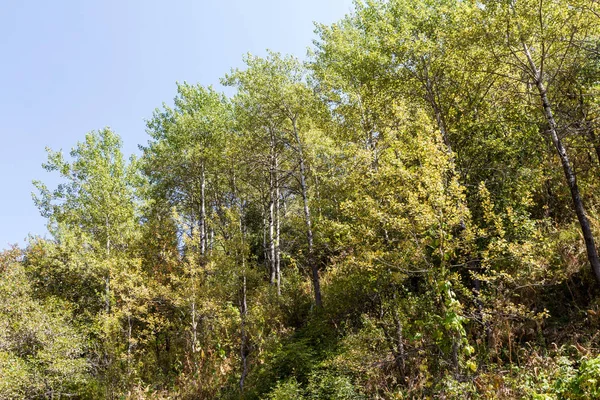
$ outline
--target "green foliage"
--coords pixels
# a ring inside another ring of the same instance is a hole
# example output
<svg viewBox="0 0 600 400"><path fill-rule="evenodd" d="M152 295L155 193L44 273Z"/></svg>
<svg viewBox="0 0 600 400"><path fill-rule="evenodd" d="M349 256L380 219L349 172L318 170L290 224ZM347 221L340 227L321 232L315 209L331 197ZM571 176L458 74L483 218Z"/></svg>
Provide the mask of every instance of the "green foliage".
<svg viewBox="0 0 600 400"><path fill-rule="evenodd" d="M345 400L353 400L364 399L356 391L354 387L348 378L342 375L331 373L327 371L319 371L312 374L308 383L305 397L308 399L321 399L332 400L336 399Z"/></svg>
<svg viewBox="0 0 600 400"><path fill-rule="evenodd" d="M119 136L108 128L90 133L68 154L49 150L44 168L61 177L56 189L36 180L34 201L48 222L51 239L33 238L27 247L0 254L0 398L107 398L256 399L553 398L576 399L600 397L597 329L600 324L597 286L591 280L582 238L582 214L573 214L575 180L594 236L600 234L598 184L600 165L598 78L599 4L593 1L544 1L370 0L355 2L353 12L331 26L319 25L308 63L271 51L264 57L245 55L243 68L230 71L221 82L235 90L231 98L205 85L178 84L174 103L155 110L147 125L149 140L140 159L125 160ZM564 149L547 132L554 130Z"/></svg>
<svg viewBox="0 0 600 400"><path fill-rule="evenodd" d="M269 394L267 398L270 400L288 400L303 399L303 391L299 384L294 377L293 377L283 381L280 381L277 385Z"/></svg>
<svg viewBox="0 0 600 400"><path fill-rule="evenodd" d="M70 312L68 303L56 298L37 299L23 267L8 251L1 255L2 271L0 285L0 398L17 399L51 397L64 397L72 395L93 398L93 388L94 382L90 374L91 366L85 356L86 346L84 335L70 324Z"/></svg>
<svg viewBox="0 0 600 400"><path fill-rule="evenodd" d="M596 357L591 359L585 359L581 360L576 373L573 375L564 375L560 376L555 385L559 399L588 399L600 397L600 358Z"/></svg>
<svg viewBox="0 0 600 400"><path fill-rule="evenodd" d="M87 133L85 142L81 142L70 152L73 162L67 162L62 153L48 149L48 162L42 166L48 171L57 171L65 181L52 191L39 181L33 181L40 194L33 199L44 217L48 217L51 224L50 229L56 229L56 224L65 224L71 227L76 227L94 238L100 246L105 246L112 240L112 247L122 247L126 241L126 234L130 232L134 219L133 186L135 171L127 167L120 149L122 143L120 137L107 128L100 131Z"/></svg>

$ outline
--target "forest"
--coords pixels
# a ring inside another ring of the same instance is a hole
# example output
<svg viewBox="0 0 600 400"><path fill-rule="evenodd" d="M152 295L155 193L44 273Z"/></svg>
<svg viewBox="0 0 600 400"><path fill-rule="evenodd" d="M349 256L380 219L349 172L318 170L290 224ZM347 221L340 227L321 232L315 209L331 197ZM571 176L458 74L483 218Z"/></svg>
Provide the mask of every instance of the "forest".
<svg viewBox="0 0 600 400"><path fill-rule="evenodd" d="M263 58L247 53L244 68L225 71L221 82L231 96L203 84L178 83L173 100L147 113L147 143L139 145L139 156L124 155L120 136L107 127L88 133L67 153L50 149L42 168L61 181L55 188L34 180L33 201L47 221L49 234L0 252L0 399L600 399L600 138L600 2L594 0L357 0L351 13L331 25L318 24L305 61L269 50Z"/></svg>

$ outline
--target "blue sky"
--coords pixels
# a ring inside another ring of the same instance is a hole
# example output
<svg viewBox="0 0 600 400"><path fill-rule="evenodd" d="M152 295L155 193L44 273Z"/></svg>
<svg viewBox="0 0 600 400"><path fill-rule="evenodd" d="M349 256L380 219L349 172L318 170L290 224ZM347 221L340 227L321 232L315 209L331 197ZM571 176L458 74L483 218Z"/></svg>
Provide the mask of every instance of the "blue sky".
<svg viewBox="0 0 600 400"><path fill-rule="evenodd" d="M67 152L90 131L109 126L123 137L125 154L136 152L138 144L146 144L145 121L164 102L171 103L178 80L218 86L219 79L233 67L242 67L242 55L247 52L260 55L267 49L304 57L315 36L313 22L332 23L352 10L352 0L233 0L211 1L201 0L163 1L141 0L51 1L2 0L0 7L0 185L0 248L7 247L9 243L24 244L28 234L45 235L45 222L31 200L32 180L38 178L53 188L58 180L40 167L46 159L45 146Z"/></svg>

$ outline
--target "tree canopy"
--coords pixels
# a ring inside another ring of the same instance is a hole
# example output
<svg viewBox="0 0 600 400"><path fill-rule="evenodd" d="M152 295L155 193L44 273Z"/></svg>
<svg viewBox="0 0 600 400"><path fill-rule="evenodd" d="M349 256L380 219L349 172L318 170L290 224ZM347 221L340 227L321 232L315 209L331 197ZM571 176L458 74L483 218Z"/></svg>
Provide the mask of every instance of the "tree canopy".
<svg viewBox="0 0 600 400"><path fill-rule="evenodd" d="M67 154L49 149L44 168L62 179L55 189L35 180L34 202L48 222L50 239L32 238L26 248L11 248L0 254L0 398L330 399L479 398L589 399L600 397L600 263L597 247L600 236L600 143L599 138L600 4L593 0L370 0L356 1L353 11L332 25L317 24L307 61L269 50L264 57L246 54L243 65L221 78L231 97L202 84L178 83L174 101L154 110L147 121L148 142L140 146L140 158L123 156L121 138L109 128L91 132Z"/></svg>

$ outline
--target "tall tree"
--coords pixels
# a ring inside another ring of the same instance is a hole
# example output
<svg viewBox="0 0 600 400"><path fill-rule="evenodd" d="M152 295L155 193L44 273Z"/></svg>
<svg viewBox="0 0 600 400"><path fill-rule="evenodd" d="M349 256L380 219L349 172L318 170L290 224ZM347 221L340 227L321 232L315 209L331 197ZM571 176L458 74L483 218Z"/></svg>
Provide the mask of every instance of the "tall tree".
<svg viewBox="0 0 600 400"><path fill-rule="evenodd" d="M270 153L269 172L270 202L269 232L273 269L276 274L278 293L280 284L280 242L279 227L280 221L281 171L293 174L297 179L304 217L307 247L307 263L310 267L316 306L322 306L319 271L315 253L313 218L311 214L311 204L309 182L309 167L307 135L315 126L311 116L318 112L318 104L316 98L306 82L306 69L297 59L270 52L267 58L247 56L245 60L248 67L245 71L236 70L225 78L223 82L238 87L237 104L253 122L255 129L262 130L268 136ZM281 164L282 158L298 166L286 171ZM275 225L277 226L275 235L271 234Z"/></svg>
<svg viewBox="0 0 600 400"><path fill-rule="evenodd" d="M569 133L570 120L563 118L556 118L569 113L557 110L561 105L569 104L562 101L563 91L555 85L566 75L570 75L572 79L582 68L590 54L588 45L598 37L597 21L592 11L597 8L597 3L586 1L543 1L509 0L498 2L486 2L481 8L481 26L488 31L487 36L491 56L508 66L508 78L521 83L523 92L527 95L535 93L534 97L525 97L523 101L532 101L537 97L536 105L544 122L542 128L549 137L559 159L583 236L589 263L596 280L600 283L600 261L588 215L584 206L572 158L565 145L565 139Z"/></svg>
<svg viewBox="0 0 600 400"><path fill-rule="evenodd" d="M153 118L148 122L148 132L153 139L144 148L144 169L157 196L165 198L172 206L176 206L180 214L192 230L186 233L191 236L196 230L198 239L197 248L200 254L204 255L207 251L210 230L209 223L210 194L214 191L219 178L219 169L227 139L228 124L232 121L226 98L210 87L185 84L178 84L178 94L175 100L175 108L164 106L163 110L155 110Z"/></svg>
<svg viewBox="0 0 600 400"><path fill-rule="evenodd" d="M110 282L112 273L110 260L115 250L119 252L124 251L134 231L136 221L134 195L135 170L126 163L120 149L122 144L121 138L109 129L105 129L87 134L84 142L80 142L70 153L73 162L66 161L62 152L56 152L48 149L48 161L42 166L49 171L57 171L66 182L60 184L56 189L51 191L41 181L33 181L40 194L34 196L34 200L43 216L49 218L49 230L58 234L58 225L63 225L71 229L85 233L92 241L86 245L93 246L98 255L103 253L105 261L105 310L110 312Z"/></svg>
<svg viewBox="0 0 600 400"><path fill-rule="evenodd" d="M185 269L183 275L174 278L186 283L182 287L184 299L180 299L187 309L185 314L189 322L189 345L193 366L196 370L200 339L200 322L202 315L200 290L203 279L202 273L210 262L210 252L215 227L214 216L222 205L220 201L221 180L226 179L224 154L227 146L231 115L228 101L211 87L178 83L174 109L165 105L162 110L155 110L153 118L148 122L148 132L153 139L143 148L144 154L142 161L145 175L149 181L149 194L155 204L167 204L175 210L176 218L170 215L164 216L176 224L180 233L179 242L183 247L182 263Z"/></svg>

